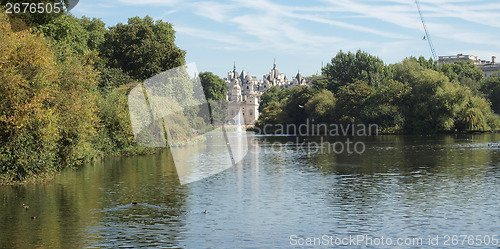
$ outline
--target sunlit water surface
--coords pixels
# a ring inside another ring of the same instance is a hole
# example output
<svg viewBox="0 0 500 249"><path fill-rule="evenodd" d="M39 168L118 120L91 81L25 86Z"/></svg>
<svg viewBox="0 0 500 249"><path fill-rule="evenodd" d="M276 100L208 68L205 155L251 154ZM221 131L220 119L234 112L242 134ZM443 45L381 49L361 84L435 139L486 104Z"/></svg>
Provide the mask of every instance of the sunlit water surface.
<svg viewBox="0 0 500 249"><path fill-rule="evenodd" d="M166 149L157 155L111 158L74 170L66 170L47 184L0 187L1 206L0 217L0 246L7 248L57 247L66 248L165 247L202 248L254 248L287 247L326 235L335 238L364 235L374 238L433 238L440 235L440 246L421 245L404 248L444 248L444 235L500 235L500 148L489 147L487 143L500 141L500 134L478 135L414 136L385 136L350 139L364 142L367 150L362 154L336 154L313 146L308 149L297 146L320 140L313 137L303 138L256 136L251 151L241 163L220 173L186 185L180 184L170 153ZM276 142L291 142L285 147L279 147ZM345 142L346 138L337 138L328 140ZM362 244L358 247L385 247ZM498 247L482 245L476 248ZM29 205L30 209L23 209L23 204ZM456 247L468 247L459 243Z"/></svg>

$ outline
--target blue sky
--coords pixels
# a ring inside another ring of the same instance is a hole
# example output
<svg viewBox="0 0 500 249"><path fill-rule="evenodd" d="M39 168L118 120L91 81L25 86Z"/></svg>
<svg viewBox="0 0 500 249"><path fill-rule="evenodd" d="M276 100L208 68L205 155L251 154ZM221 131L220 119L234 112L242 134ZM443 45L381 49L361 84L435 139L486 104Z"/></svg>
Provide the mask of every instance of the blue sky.
<svg viewBox="0 0 500 249"><path fill-rule="evenodd" d="M202 0L198 1L166 0L121 0L111 1L81 0L71 12L78 17L84 16L101 18L109 27L119 23L126 23L129 17L146 15L172 23L176 32L176 44L187 52L186 63L195 62L199 71L210 71L225 78L235 62L239 72L243 69L259 79L271 69L275 58L279 69L290 78L300 70L302 75L309 76L321 72L321 64L329 62L339 50L348 51L363 50L379 57L387 64L399 62L409 56L419 56L432 57L427 41L421 39L425 35L414 0L310 0L306 1L292 0L226 0L218 1ZM493 54L500 58L500 0L419 0L437 55L471 54L490 61Z"/></svg>

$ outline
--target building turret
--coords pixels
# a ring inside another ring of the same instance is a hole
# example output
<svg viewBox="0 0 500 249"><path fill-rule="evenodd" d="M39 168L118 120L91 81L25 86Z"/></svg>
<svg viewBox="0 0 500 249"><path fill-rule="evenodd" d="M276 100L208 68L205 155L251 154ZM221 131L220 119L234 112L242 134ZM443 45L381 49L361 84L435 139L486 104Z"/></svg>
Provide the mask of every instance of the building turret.
<svg viewBox="0 0 500 249"><path fill-rule="evenodd" d="M242 101L241 91L241 87L237 84L234 84L231 90L230 97L229 95L228 101L234 101L238 102Z"/></svg>
<svg viewBox="0 0 500 249"><path fill-rule="evenodd" d="M306 85L306 79L300 74L300 70L299 69L297 74L293 79L292 86L295 86Z"/></svg>
<svg viewBox="0 0 500 249"><path fill-rule="evenodd" d="M260 81L254 76L252 76L243 69L239 74L234 63L233 70L228 73L228 78L225 79L227 84L227 100L229 101L227 111L228 117L233 117L241 110L243 114L245 124L254 124L259 115L258 110L261 94L273 86L277 86L281 88L288 88L294 86L306 85L306 80L298 70L297 75L291 77L289 81L286 76L278 71L276 60L274 60L273 66L269 73L263 76L262 80Z"/></svg>

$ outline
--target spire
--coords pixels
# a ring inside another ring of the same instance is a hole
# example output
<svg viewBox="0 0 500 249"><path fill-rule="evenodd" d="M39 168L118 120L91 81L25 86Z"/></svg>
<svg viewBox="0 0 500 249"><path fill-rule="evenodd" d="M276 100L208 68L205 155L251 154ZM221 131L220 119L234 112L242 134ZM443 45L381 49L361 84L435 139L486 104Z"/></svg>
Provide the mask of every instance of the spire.
<svg viewBox="0 0 500 249"><path fill-rule="evenodd" d="M236 69L235 60L234 63L233 70L236 71Z"/></svg>
<svg viewBox="0 0 500 249"><path fill-rule="evenodd" d="M242 69L242 71L240 75L240 77L243 83L244 76L245 78L246 73L244 69Z"/></svg>
<svg viewBox="0 0 500 249"><path fill-rule="evenodd" d="M276 59L274 57L274 64L273 69L276 69Z"/></svg>

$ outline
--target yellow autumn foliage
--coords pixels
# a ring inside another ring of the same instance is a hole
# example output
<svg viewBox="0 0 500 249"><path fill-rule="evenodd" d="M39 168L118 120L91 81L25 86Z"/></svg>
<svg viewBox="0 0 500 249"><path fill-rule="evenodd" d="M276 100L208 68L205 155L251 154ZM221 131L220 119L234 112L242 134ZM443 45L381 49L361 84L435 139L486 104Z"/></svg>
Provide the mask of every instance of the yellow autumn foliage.
<svg viewBox="0 0 500 249"><path fill-rule="evenodd" d="M0 174L0 182L22 181L30 177L52 173L63 167L76 165L95 156L96 152L90 144L96 133L95 128L98 122L97 118L96 95L95 91L97 75L91 67L83 64L76 58L69 57L63 62L58 60L53 49L49 43L42 35L32 33L30 29L13 29L12 24L24 25L20 22L9 22L8 16L1 12L0 17Z"/></svg>

